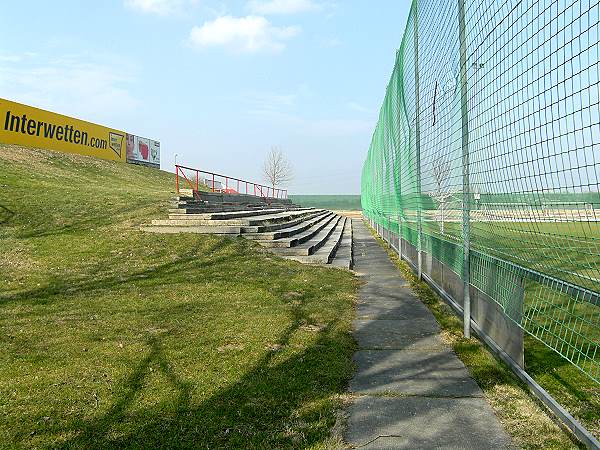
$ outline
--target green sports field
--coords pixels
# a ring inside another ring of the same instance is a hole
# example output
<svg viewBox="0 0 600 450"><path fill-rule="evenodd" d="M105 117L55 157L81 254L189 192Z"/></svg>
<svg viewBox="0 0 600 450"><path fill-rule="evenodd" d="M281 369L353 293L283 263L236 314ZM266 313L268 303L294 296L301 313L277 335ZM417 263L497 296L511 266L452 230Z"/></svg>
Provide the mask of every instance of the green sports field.
<svg viewBox="0 0 600 450"><path fill-rule="evenodd" d="M519 265L597 292L600 285L600 222L490 222L472 221L471 226L471 248L511 262ZM461 242L461 225L455 222L445 224L443 234L437 222L428 221L424 223L423 229L424 233L439 237L441 239L457 243Z"/></svg>
<svg viewBox="0 0 600 450"><path fill-rule="evenodd" d="M361 211L361 206L360 195L291 195L290 197L294 203L298 204L304 207L311 207L341 211Z"/></svg>

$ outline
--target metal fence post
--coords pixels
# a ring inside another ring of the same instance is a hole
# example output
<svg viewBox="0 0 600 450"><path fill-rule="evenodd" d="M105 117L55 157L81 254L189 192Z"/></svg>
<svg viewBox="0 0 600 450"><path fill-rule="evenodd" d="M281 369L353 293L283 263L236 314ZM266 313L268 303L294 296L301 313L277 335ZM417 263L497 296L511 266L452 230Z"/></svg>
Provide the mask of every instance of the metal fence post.
<svg viewBox="0 0 600 450"><path fill-rule="evenodd" d="M393 247L393 234L391 228L391 216L388 216L388 236L390 247L394 248Z"/></svg>
<svg viewBox="0 0 600 450"><path fill-rule="evenodd" d="M465 17L464 0L458 0L459 10L460 70L461 94L461 114L462 136L462 157L463 205L462 231L463 247L463 316L464 334L465 338L470 338L470 311L471 307L470 300L470 200L469 145L468 113L467 84L467 67Z"/></svg>
<svg viewBox="0 0 600 450"><path fill-rule="evenodd" d="M422 281L422 210L421 187L421 172L420 149L420 96L419 73L419 46L418 23L418 1L414 1L414 30L415 78L415 96L416 110L415 133L416 184L417 196L417 229L418 233L417 240L417 257L418 279Z"/></svg>
<svg viewBox="0 0 600 450"><path fill-rule="evenodd" d="M387 231L388 239L388 243L392 248L392 238L391 227L391 223L390 216L386 216L387 220Z"/></svg>
<svg viewBox="0 0 600 450"><path fill-rule="evenodd" d="M400 257L400 259L403 259L402 248L402 228L401 215L397 213L398 227L398 253Z"/></svg>

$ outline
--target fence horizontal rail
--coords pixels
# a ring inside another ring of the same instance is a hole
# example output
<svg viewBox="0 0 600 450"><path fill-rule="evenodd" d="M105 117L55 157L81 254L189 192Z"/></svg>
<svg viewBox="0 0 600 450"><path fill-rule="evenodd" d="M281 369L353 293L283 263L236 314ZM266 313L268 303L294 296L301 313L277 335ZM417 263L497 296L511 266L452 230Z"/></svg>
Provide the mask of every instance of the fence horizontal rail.
<svg viewBox="0 0 600 450"><path fill-rule="evenodd" d="M210 191L231 194L241 194L257 196L266 198L287 199L288 195L287 189L282 189L264 185L239 178L180 165L175 165L176 181L176 190L179 194L182 185L192 190L199 191L201 186L207 187ZM207 174L208 178L203 177Z"/></svg>

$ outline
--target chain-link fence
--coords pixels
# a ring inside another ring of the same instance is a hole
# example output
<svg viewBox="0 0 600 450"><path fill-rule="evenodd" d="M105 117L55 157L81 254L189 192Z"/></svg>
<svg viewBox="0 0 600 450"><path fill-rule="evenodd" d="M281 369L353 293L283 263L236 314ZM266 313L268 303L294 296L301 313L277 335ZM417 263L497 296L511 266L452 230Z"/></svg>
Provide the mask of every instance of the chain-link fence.
<svg viewBox="0 0 600 450"><path fill-rule="evenodd" d="M492 299L512 322L571 362L596 382L600 382L600 29L600 2L589 0L452 0L414 1L362 174L362 203L364 214L375 223L401 237L419 254L419 250Z"/></svg>

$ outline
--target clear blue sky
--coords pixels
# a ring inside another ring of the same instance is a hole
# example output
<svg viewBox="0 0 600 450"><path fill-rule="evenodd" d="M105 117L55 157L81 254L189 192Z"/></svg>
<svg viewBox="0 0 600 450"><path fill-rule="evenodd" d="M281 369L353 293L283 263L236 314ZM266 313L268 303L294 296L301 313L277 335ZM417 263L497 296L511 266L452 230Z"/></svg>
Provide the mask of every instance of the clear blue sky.
<svg viewBox="0 0 600 450"><path fill-rule="evenodd" d="M262 161L272 145L280 147L294 166L295 178L289 187L293 193L360 193L360 173L404 28L410 4L409 0L337 0L253 0L225 1L195 0L137 0L85 1L79 0L33 1L3 2L0 18L0 97L100 123L161 141L162 169L172 170L174 153L178 153L179 163L260 181Z"/></svg>

